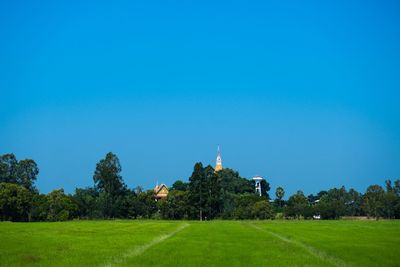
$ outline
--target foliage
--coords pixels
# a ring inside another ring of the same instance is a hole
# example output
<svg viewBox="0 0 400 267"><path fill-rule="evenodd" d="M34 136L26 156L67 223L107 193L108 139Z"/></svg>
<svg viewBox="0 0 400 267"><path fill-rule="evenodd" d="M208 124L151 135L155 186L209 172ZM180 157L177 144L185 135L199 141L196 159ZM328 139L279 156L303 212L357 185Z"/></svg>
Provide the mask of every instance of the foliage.
<svg viewBox="0 0 400 267"><path fill-rule="evenodd" d="M346 209L346 203L350 203L349 200L348 195L344 187L340 188L341 189L334 188L330 190L325 194L321 198L318 207L319 214L325 219L336 219L341 217L345 215Z"/></svg>
<svg viewBox="0 0 400 267"><path fill-rule="evenodd" d="M154 214L159 211L157 204L154 199L154 194L153 190L148 190L146 191L141 193L137 196L136 209L137 210L136 217L143 218L152 218L153 214Z"/></svg>
<svg viewBox="0 0 400 267"><path fill-rule="evenodd" d="M252 214L252 218L257 219L270 219L274 218L274 214L273 209L269 202L265 200L262 200L257 202L253 205Z"/></svg>
<svg viewBox="0 0 400 267"><path fill-rule="evenodd" d="M297 191L297 193L291 196L289 199L285 208L285 213L287 217L293 217L298 219L302 217L304 218L308 218L312 217L313 213L312 208L309 203L307 199L302 191Z"/></svg>
<svg viewBox="0 0 400 267"><path fill-rule="evenodd" d="M25 159L18 162L17 181L17 183L23 186L29 190L31 191L35 191L37 189L34 187L34 183L37 178L37 176L39 172L37 165L33 160L29 159Z"/></svg>
<svg viewBox="0 0 400 267"><path fill-rule="evenodd" d="M262 196L269 200L270 198L269 193L268 193L270 190L270 184L264 179L260 181L261 188L261 192Z"/></svg>
<svg viewBox="0 0 400 267"><path fill-rule="evenodd" d="M234 218L237 219L249 219L253 218L253 208L256 203L262 199L254 193L245 193L243 194L238 195L235 199L235 208L233 212Z"/></svg>
<svg viewBox="0 0 400 267"><path fill-rule="evenodd" d="M236 206L235 201L239 195L244 194L253 194L254 190L254 186L252 182L240 176L238 172L228 168L222 170L217 172L218 180L220 184L219 186L220 190L220 212L221 212L220 216L225 219L237 217L234 213Z"/></svg>
<svg viewBox="0 0 400 267"><path fill-rule="evenodd" d="M385 194L384 190L381 186L377 185L372 185L368 187L366 192L364 196L364 209L366 213L368 216L377 217L382 217L384 214L384 202Z"/></svg>
<svg viewBox="0 0 400 267"><path fill-rule="evenodd" d="M121 166L118 158L114 153L109 152L104 159L101 160L97 163L93 178L95 184L95 188L99 191L99 201L103 217L107 218L111 218L118 217L121 205L123 201L123 194L125 191L126 187L120 174L121 170Z"/></svg>
<svg viewBox="0 0 400 267"><path fill-rule="evenodd" d="M371 185L364 194L352 189L348 191L343 187L321 191L315 195L311 194L306 197L301 190L290 196L288 200L284 200L285 190L281 187L276 188L274 201L269 201L270 184L264 179L261 184L262 190L262 197L256 195L254 189L254 181L241 177L237 171L227 168L217 172L210 166L205 166L201 163L195 163L192 173L187 182L178 179L171 187L169 194L165 199L155 199L153 190L144 190L140 185L131 190L126 186L121 175L121 167L118 157L110 152L97 163L93 177L94 186L85 188L76 188L73 195L65 194L63 189L55 190L47 194L40 194L36 188L35 183L39 170L35 161L28 159L18 161L13 154L0 155L0 220L23 221L59 221L77 218L84 219L109 218L138 218L180 220L185 219L193 220L232 219L243 220L247 219L302 218L309 219L319 215L324 219L338 219L344 216L366 216L376 218L400 219L400 180L385 180L385 189L379 185Z"/></svg>
<svg viewBox="0 0 400 267"><path fill-rule="evenodd" d="M228 168L222 170L217 172L217 175L220 182L220 185L223 191L226 192L237 194L250 193L254 192L254 186L252 182L240 176L238 172Z"/></svg>
<svg viewBox="0 0 400 267"><path fill-rule="evenodd" d="M189 188L189 183L186 183L180 180L176 180L178 181L175 181L170 189L170 190L187 191Z"/></svg>
<svg viewBox="0 0 400 267"><path fill-rule="evenodd" d="M189 203L191 203L192 210L191 211L191 217L195 217L197 212L199 220L203 220L208 214L204 214L206 210L207 201L208 193L208 188L207 178L205 170L203 167L202 163L196 163L194 167L193 172L189 180Z"/></svg>
<svg viewBox="0 0 400 267"><path fill-rule="evenodd" d="M76 204L78 208L78 212L77 213L78 217L83 218L95 218L100 217L100 215L98 211L98 195L99 197L98 191L94 188L88 188L84 189L76 188L75 193L73 196L73 199Z"/></svg>
<svg viewBox="0 0 400 267"><path fill-rule="evenodd" d="M36 181L39 170L36 163L31 159L27 159L19 161L16 158L14 154L6 154L0 156L0 182L11 183L23 186L27 189L32 192L36 192L36 187L35 189L34 182Z"/></svg>
<svg viewBox="0 0 400 267"><path fill-rule="evenodd" d="M34 194L33 196L31 214L33 222L34 221L45 221L49 218L48 217L49 208L47 195L43 194Z"/></svg>
<svg viewBox="0 0 400 267"><path fill-rule="evenodd" d="M162 218L165 219L174 219L172 220L186 219L188 218L189 210L188 201L189 195L187 191L176 190L172 190L169 194L167 199L159 201L159 205Z"/></svg>
<svg viewBox="0 0 400 267"><path fill-rule="evenodd" d="M346 215L349 216L359 216L363 215L362 204L362 194L358 192L354 189L350 189L347 194L348 203L347 201L346 204Z"/></svg>
<svg viewBox="0 0 400 267"><path fill-rule="evenodd" d="M49 221L64 221L73 218L76 214L78 210L77 205L73 201L71 197L66 195L65 194L63 189L59 189L51 192L47 195L47 202L48 206L47 219Z"/></svg>
<svg viewBox="0 0 400 267"><path fill-rule="evenodd" d="M21 221L28 221L30 218L30 210L32 203L32 193L28 190L22 186L11 183L6 183L2 182L0 185L0 220Z"/></svg>
<svg viewBox="0 0 400 267"><path fill-rule="evenodd" d="M18 166L18 162L14 154L5 154L0 156L0 182L17 184Z"/></svg>

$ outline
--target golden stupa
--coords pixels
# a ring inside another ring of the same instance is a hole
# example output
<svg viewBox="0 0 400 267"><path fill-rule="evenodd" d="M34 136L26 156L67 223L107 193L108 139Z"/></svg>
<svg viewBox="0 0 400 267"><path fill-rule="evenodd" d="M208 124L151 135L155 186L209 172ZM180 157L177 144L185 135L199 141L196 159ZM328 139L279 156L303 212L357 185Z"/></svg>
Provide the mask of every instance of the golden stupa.
<svg viewBox="0 0 400 267"><path fill-rule="evenodd" d="M222 165L222 161L220 152L220 148L218 145L218 149L216 161L215 172L217 172L223 169Z"/></svg>

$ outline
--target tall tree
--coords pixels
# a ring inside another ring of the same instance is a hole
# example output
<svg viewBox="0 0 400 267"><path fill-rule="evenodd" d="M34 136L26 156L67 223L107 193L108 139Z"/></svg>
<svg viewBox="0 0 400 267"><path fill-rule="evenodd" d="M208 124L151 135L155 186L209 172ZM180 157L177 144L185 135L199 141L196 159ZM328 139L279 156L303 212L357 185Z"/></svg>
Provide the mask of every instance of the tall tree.
<svg viewBox="0 0 400 267"><path fill-rule="evenodd" d="M261 185L261 193L263 197L266 197L269 201L270 197L268 192L270 191L270 185L264 178L263 181L262 179L260 183Z"/></svg>
<svg viewBox="0 0 400 267"><path fill-rule="evenodd" d="M377 185L372 185L367 188L366 194L365 192L364 197L364 209L366 212L368 216L370 216L378 218L384 215L384 190L381 186Z"/></svg>
<svg viewBox="0 0 400 267"><path fill-rule="evenodd" d="M109 152L104 159L101 160L97 163L93 178L95 184L95 188L99 191L100 195L100 203L103 208L103 216L108 218L116 216L118 212L119 208L118 204L121 204L120 198L126 188L121 175L120 174L121 170L121 166L118 158L114 153Z"/></svg>
<svg viewBox="0 0 400 267"><path fill-rule="evenodd" d="M193 207L198 212L198 216L199 220L203 220L204 213L206 209L207 203L208 192L207 191L207 183L204 170L202 163L195 163L194 169L190 178L189 179L189 197Z"/></svg>
<svg viewBox="0 0 400 267"><path fill-rule="evenodd" d="M400 179L398 179L394 182L394 186L393 189L395 193L399 198L400 196Z"/></svg>
<svg viewBox="0 0 400 267"><path fill-rule="evenodd" d="M399 197L395 194L395 189L392 185L392 184L391 180L387 180L385 181L386 187L386 192L384 193L383 204L384 208L383 213L384 211L384 217L391 219L396 217L396 213L397 213L396 209L399 204L400 204Z"/></svg>
<svg viewBox="0 0 400 267"><path fill-rule="evenodd" d="M0 156L0 182L12 183L20 185L32 192L36 192L36 187L35 189L34 183L38 176L39 170L35 161L31 159L27 159L19 161L16 158L14 154L5 154Z"/></svg>
<svg viewBox="0 0 400 267"><path fill-rule="evenodd" d="M394 183L393 191L397 198L397 204L395 206L395 218L400 219L400 179L396 179Z"/></svg>
<svg viewBox="0 0 400 267"><path fill-rule="evenodd" d="M26 159L18 162L17 179L17 183L23 186L29 190L33 192L37 191L36 190L34 183L36 181L39 170L37 165L35 161L31 159Z"/></svg>
<svg viewBox="0 0 400 267"><path fill-rule="evenodd" d="M208 219L212 219L219 215L221 210L222 203L220 195L221 195L220 182L219 177L215 172L213 168L209 165L204 169L205 180L206 178L207 190L208 194L207 199L207 217Z"/></svg>
<svg viewBox="0 0 400 267"><path fill-rule="evenodd" d="M13 183L17 183L18 162L14 154L3 154L5 155L0 155L0 182Z"/></svg>

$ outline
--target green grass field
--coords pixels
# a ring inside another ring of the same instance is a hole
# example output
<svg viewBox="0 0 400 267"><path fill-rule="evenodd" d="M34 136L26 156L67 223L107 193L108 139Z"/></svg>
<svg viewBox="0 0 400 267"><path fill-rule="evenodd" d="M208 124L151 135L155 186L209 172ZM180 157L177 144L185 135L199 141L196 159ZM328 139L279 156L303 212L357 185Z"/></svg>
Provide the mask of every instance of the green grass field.
<svg viewBox="0 0 400 267"><path fill-rule="evenodd" d="M400 266L400 221L214 221L210 222L164 221L71 221L73 222L43 223L0 223L0 266L6 266Z"/></svg>

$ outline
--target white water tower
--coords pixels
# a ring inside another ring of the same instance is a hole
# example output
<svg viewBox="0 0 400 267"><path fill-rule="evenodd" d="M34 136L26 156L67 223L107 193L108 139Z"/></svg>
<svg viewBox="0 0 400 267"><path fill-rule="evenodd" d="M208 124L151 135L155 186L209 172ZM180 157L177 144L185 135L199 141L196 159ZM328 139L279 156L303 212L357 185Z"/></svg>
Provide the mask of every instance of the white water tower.
<svg viewBox="0 0 400 267"><path fill-rule="evenodd" d="M255 193L259 195L261 198L262 194L261 182L263 179L263 177L259 176L256 176L251 179L255 181Z"/></svg>

